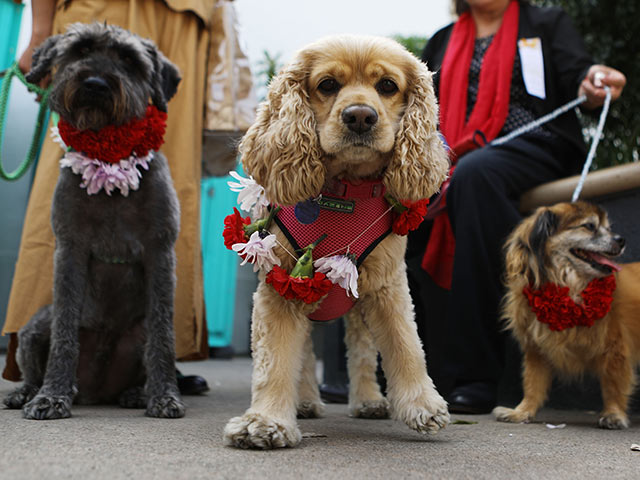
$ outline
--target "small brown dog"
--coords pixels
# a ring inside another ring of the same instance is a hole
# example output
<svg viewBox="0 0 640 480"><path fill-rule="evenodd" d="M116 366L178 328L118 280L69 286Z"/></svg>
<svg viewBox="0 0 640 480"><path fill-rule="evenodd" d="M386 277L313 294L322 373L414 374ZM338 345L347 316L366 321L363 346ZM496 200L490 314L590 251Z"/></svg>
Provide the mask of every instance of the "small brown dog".
<svg viewBox="0 0 640 480"><path fill-rule="evenodd" d="M601 428L619 429L628 427L627 404L634 385L634 368L640 360L640 319L636 316L640 308L640 263L625 264L622 269L609 259L623 253L624 239L610 230L607 214L597 206L583 201L540 208L516 228L506 243L506 282L507 292L503 306L503 317L520 344L524 355L523 384L524 398L515 409L498 407L493 411L498 421L527 422L532 420L546 398L554 373L566 378L579 376L586 372L596 373L600 381L604 407L598 422Z"/></svg>

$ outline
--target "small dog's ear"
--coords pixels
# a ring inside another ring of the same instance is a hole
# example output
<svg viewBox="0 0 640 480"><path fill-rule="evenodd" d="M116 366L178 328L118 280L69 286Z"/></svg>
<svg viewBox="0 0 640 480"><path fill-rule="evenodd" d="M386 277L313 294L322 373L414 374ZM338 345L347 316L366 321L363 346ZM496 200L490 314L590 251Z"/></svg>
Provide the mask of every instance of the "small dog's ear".
<svg viewBox="0 0 640 480"><path fill-rule="evenodd" d="M48 38L38 47L34 51L32 59L32 65L30 71L26 74L25 79L30 83L38 84L44 77L50 73L58 53L57 45L63 35L59 34Z"/></svg>
<svg viewBox="0 0 640 480"><path fill-rule="evenodd" d="M529 284L538 289L546 280L545 269L546 251L545 251L547 240L557 231L558 221L557 215L547 208L541 207L531 216L522 221L514 230L509 237L505 245L505 276L507 284L512 284L523 279Z"/></svg>
<svg viewBox="0 0 640 480"><path fill-rule="evenodd" d="M154 105L163 112L167 112L167 103L176 94L178 85L181 80L180 73L178 69L165 55L160 52L152 41L143 38L143 42L153 64L152 82L152 89L151 98Z"/></svg>
<svg viewBox="0 0 640 480"><path fill-rule="evenodd" d="M272 80L266 100L259 106L256 120L244 136L239 147L245 171L255 179L257 183L264 187L266 195L270 202L283 205L291 205L318 195L324 183L325 171L316 130L316 123L306 89L306 77L309 67L303 53Z"/></svg>
<svg viewBox="0 0 640 480"><path fill-rule="evenodd" d="M545 255L545 250L546 242L557 230L558 222L558 218L555 213L548 209L540 209L535 216L535 222L529 236L529 244L540 266L544 265Z"/></svg>
<svg viewBox="0 0 640 480"><path fill-rule="evenodd" d="M411 86L407 97L405 110L401 122L394 149L394 155L384 175L384 181L387 188L394 197L401 200L417 200L430 197L437 192L446 177L449 164L446 150L437 130L438 118L438 108L432 84L432 74L424 64L407 53L411 58L413 73L407 78Z"/></svg>

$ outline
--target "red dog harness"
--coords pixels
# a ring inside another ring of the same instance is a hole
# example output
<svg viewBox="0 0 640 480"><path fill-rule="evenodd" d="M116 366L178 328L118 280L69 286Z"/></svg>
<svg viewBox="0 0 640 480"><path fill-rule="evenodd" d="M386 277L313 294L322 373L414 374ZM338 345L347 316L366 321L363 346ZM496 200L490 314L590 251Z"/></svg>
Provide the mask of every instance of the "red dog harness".
<svg viewBox="0 0 640 480"><path fill-rule="evenodd" d="M353 184L347 181L335 181L325 188L318 199L301 202L295 206L283 207L274 219L296 251L316 241L323 233L328 235L314 250L313 256L316 260L322 257L349 253L355 255L357 267L391 231L393 216L390 206L384 197L385 188L380 179ZM355 299L347 295L346 290L335 283L332 288L316 310L309 315L310 320L327 321L340 317L349 311L355 303Z"/></svg>

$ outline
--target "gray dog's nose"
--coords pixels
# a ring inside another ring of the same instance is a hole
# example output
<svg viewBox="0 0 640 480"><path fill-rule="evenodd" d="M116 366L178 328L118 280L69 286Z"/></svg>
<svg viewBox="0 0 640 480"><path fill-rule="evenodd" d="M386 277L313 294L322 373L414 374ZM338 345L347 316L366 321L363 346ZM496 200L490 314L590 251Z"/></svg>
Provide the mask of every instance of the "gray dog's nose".
<svg viewBox="0 0 640 480"><path fill-rule="evenodd" d="M351 105L343 110L342 115L342 121L350 130L356 133L361 134L369 131L378 119L378 114L374 109L366 105Z"/></svg>
<svg viewBox="0 0 640 480"><path fill-rule="evenodd" d="M99 92L103 92L109 89L108 83L102 78L94 76L91 76L86 78L83 82L83 86L89 90L97 93Z"/></svg>

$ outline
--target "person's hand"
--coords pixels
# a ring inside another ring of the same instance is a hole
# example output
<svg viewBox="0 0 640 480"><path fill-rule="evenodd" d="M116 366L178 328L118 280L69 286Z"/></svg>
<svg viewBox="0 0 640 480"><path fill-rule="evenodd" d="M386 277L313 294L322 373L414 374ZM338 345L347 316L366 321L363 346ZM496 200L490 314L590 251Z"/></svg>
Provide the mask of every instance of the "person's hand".
<svg viewBox="0 0 640 480"><path fill-rule="evenodd" d="M583 106L589 109L597 108L603 105L606 95L604 86L610 87L611 95L611 100L616 100L621 94L626 82L626 77L622 72L604 65L592 65L580 85L577 96L586 95L587 99Z"/></svg>

